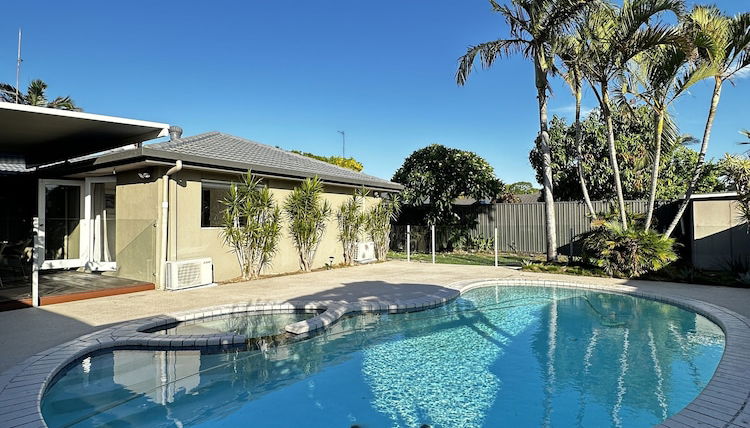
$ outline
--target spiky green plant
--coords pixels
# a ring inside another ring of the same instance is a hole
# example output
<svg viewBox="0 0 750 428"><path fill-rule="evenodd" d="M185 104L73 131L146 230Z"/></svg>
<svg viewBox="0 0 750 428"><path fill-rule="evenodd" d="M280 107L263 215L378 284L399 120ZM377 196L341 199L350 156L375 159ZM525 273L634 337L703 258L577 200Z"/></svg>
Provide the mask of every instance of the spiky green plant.
<svg viewBox="0 0 750 428"><path fill-rule="evenodd" d="M367 232L374 243L376 258L380 261L385 261L388 253L390 241L391 223L397 216L400 211L400 203L395 197L391 199L382 199L368 211L365 225Z"/></svg>
<svg viewBox="0 0 750 428"><path fill-rule="evenodd" d="M233 183L222 202L225 207L223 212L222 225L222 233L225 243L230 247L237 257L241 268L243 279L258 278L264 269L270 265L277 250L281 229L281 217L280 210L274 200L270 189L261 185L260 180L248 172L239 184Z"/></svg>
<svg viewBox="0 0 750 428"><path fill-rule="evenodd" d="M338 237L343 247L343 259L345 265L352 265L357 252L357 244L362 233L366 217L363 208L364 199L368 193L365 189L359 189L340 206L337 213L337 217L339 232Z"/></svg>
<svg viewBox="0 0 750 428"><path fill-rule="evenodd" d="M294 188L291 194L285 199L284 209L289 221L289 230L298 251L300 266L303 271L311 271L314 257L326 228L326 222L331 214L331 207L328 201L323 198L323 183L317 176L311 179L307 178L298 186Z"/></svg>
<svg viewBox="0 0 750 428"><path fill-rule="evenodd" d="M599 221L584 239L584 258L590 263L601 268L610 275L620 277L630 278L639 276L649 272L657 271L678 259L675 249L675 241L651 229L631 228L624 228L618 221Z"/></svg>

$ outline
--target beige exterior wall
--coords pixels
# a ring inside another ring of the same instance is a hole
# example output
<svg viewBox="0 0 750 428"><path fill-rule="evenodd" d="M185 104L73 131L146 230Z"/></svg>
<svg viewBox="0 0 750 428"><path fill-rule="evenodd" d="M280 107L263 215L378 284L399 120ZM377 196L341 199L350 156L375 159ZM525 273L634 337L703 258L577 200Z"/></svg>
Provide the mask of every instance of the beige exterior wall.
<svg viewBox="0 0 750 428"><path fill-rule="evenodd" d="M232 181L237 180L237 176L204 173L197 171L186 170L173 175L170 191L170 225L169 260L181 260L205 257L213 258L215 281L224 281L238 277L241 273L236 257L223 242L220 227L201 227L201 208L202 180ZM277 254L266 274L294 272L300 269L297 253L284 218L282 225L282 233ZM314 259L314 268L323 267L333 256L333 263L337 264L343 261L341 245L337 237L337 221L333 214L328 222L325 233ZM276 203L282 206L284 199L299 182L288 180L268 179L264 181L272 190ZM329 201L334 212L353 192L354 188L326 186L325 198ZM366 207L372 206L378 198L367 197Z"/></svg>
<svg viewBox="0 0 750 428"><path fill-rule="evenodd" d="M730 262L750 255L750 236L747 232L747 226L743 224L736 201L726 200L693 200L693 232L692 253L693 263L696 268L720 270L727 270Z"/></svg>

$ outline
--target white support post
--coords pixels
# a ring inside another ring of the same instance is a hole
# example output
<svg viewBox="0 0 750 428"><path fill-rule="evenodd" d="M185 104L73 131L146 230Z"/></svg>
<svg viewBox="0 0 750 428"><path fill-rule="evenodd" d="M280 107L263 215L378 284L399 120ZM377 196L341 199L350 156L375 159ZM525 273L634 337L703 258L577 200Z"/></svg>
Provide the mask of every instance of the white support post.
<svg viewBox="0 0 750 428"><path fill-rule="evenodd" d="M432 260L432 264L435 264L435 250L436 252L435 245L435 226L431 224L431 240Z"/></svg>
<svg viewBox="0 0 750 428"><path fill-rule="evenodd" d="M410 262L410 246L411 238L410 229L410 225L407 225L406 236L406 246L407 258L407 262Z"/></svg>
<svg viewBox="0 0 750 428"><path fill-rule="evenodd" d="M32 221L33 227L33 238L32 261L32 273L31 277L32 299L32 305L36 307L40 306L39 283L39 269L41 252L43 251L44 233L40 226L38 217L34 217Z"/></svg>
<svg viewBox="0 0 750 428"><path fill-rule="evenodd" d="M495 267L499 267L498 250L498 230L496 226L494 229L494 247L495 263Z"/></svg>

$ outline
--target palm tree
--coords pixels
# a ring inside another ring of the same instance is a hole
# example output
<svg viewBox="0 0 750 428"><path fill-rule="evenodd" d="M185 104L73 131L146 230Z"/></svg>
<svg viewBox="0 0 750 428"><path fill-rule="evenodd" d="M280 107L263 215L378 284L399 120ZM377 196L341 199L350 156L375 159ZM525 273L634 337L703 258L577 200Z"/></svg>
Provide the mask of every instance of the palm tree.
<svg viewBox="0 0 750 428"><path fill-rule="evenodd" d="M586 8L597 0L512 0L510 5L500 5L494 0L490 0L493 10L501 14L509 26L510 38L491 41L470 47L460 59L455 79L460 86L465 84L472 70L477 54L481 59L482 65L486 68L491 66L497 58L519 53L533 62L538 102L540 130L537 140L543 155L543 192L546 210L546 218L547 261L557 261L556 232L549 139L547 109L549 85L548 81L549 75L555 73L553 45L556 39Z"/></svg>
<svg viewBox="0 0 750 428"><path fill-rule="evenodd" d="M648 230L652 224L658 180L662 148L669 149L686 138L679 135L676 127L670 118L668 110L671 105L694 84L710 76L710 69L702 64L690 64L689 55L690 47L682 47L674 45L660 45L650 50L637 56L633 65L629 70L628 79L624 80L623 93L630 93L645 103L653 110L655 123L654 132L653 159L648 206L644 228Z"/></svg>
<svg viewBox="0 0 750 428"><path fill-rule="evenodd" d="M696 6L687 18L686 26L695 42L698 53L703 64L711 70L711 75L714 79L714 87L701 145L695 168L683 200L673 220L666 230L665 235L670 237L679 222L686 208L702 174L713 123L720 98L723 83L731 79L741 71L750 65L750 13L745 13L732 17L727 17L717 8L713 6Z"/></svg>
<svg viewBox="0 0 750 428"><path fill-rule="evenodd" d="M575 138L578 175L584 201L592 220L596 218L597 214L590 199L582 162L582 145L581 110L583 91L583 79L582 68L585 55L585 51L586 44L580 32L569 35L564 35L560 40L557 51L558 56L564 64L566 71L563 75L565 82L568 84L575 99Z"/></svg>
<svg viewBox="0 0 750 428"><path fill-rule="evenodd" d="M583 68L584 74L589 82L598 101L607 131L607 138L610 162L612 168L620 219L623 228L627 231L628 225L616 148L612 116L612 101L610 97L610 85L613 80L621 76L628 62L637 55L659 45L672 43L678 39L678 32L662 23L652 24L651 20L663 12L670 11L678 13L682 10L683 0L635 0L624 2L622 8L607 3L587 14L581 27L586 36L586 60Z"/></svg>
<svg viewBox="0 0 750 428"><path fill-rule="evenodd" d="M31 81L25 94L10 84L4 83L0 83L0 101L57 109L76 111L81 111L82 109L75 105L74 101L68 96L55 98L51 101L47 100L45 93L48 86L45 82L39 79L36 79ZM16 98L18 93L18 99Z"/></svg>

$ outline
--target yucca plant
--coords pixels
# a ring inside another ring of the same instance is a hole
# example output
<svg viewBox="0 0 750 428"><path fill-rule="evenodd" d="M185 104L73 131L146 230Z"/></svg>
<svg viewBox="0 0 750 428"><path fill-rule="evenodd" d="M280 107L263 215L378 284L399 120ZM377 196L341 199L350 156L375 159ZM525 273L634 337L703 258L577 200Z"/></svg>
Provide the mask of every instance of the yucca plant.
<svg viewBox="0 0 750 428"><path fill-rule="evenodd" d="M242 279L258 278L264 269L271 264L273 258L276 253L281 230L281 217L280 210L274 200L270 189L261 185L260 180L249 172L238 185L233 183L222 202L225 207L222 222L222 234L225 242L237 256L242 272Z"/></svg>
<svg viewBox="0 0 750 428"><path fill-rule="evenodd" d="M391 223L397 216L400 211L400 202L395 198L390 199L381 199L378 204L372 207L368 212L366 216L365 228L371 239L373 240L376 254L376 258L380 261L385 261L388 253L390 241Z"/></svg>
<svg viewBox="0 0 750 428"><path fill-rule="evenodd" d="M594 265L601 268L610 275L620 277L630 278L639 276L649 272L657 271L678 259L675 249L675 241L651 229L632 228L625 228L617 221L599 221L593 224L594 228L584 239L584 258Z"/></svg>
<svg viewBox="0 0 750 428"><path fill-rule="evenodd" d="M285 199L284 209L289 221L289 230L298 251L300 266L303 271L311 271L315 254L326 228L326 222L331 214L331 208L329 202L323 198L323 183L317 176L311 179L307 178L298 186L294 188L291 194Z"/></svg>
<svg viewBox="0 0 750 428"><path fill-rule="evenodd" d="M363 208L364 199L368 193L365 189L357 189L355 193L340 206L337 213L337 218L339 230L338 238L343 247L343 256L344 264L349 266L353 264L357 249L357 244L363 229L366 217Z"/></svg>

